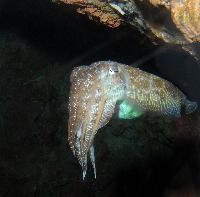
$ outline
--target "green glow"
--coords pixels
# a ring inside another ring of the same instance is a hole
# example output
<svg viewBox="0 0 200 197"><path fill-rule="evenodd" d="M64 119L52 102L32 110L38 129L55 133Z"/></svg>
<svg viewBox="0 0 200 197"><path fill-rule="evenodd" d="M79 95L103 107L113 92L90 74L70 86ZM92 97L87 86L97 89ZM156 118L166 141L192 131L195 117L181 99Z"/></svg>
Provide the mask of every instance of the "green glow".
<svg viewBox="0 0 200 197"><path fill-rule="evenodd" d="M121 119L133 119L138 117L142 115L143 112L142 111L138 109L138 107L132 105L126 101L123 101L119 106L119 110L118 117Z"/></svg>

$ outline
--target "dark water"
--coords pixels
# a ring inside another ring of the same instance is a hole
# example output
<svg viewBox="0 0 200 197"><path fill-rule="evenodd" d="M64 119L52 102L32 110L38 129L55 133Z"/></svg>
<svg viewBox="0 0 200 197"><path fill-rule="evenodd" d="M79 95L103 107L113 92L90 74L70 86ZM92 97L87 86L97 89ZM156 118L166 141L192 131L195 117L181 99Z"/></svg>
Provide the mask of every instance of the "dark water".
<svg viewBox="0 0 200 197"><path fill-rule="evenodd" d="M101 60L111 60L129 64L139 62L161 46L154 46L149 40L134 29L123 27L114 30L89 20L86 16L82 16L75 13L73 7L64 8L60 5L54 4L47 0L5 1L0 1L0 196L29 196L50 197L65 196L69 197L98 196L104 197L111 196L186 196L195 196L199 195L200 178L199 137L200 119L198 113L173 121L159 117L147 115L136 120L126 121L119 120L114 117L110 123L100 131L95 139L97 174L97 180L93 179L91 165L89 168L86 181L81 180L81 169L68 147L67 140L67 105L70 85L69 77L73 67ZM142 64L140 68L158 75L174 83L192 100L196 101L200 104L200 64L186 53L177 48L171 47L152 57Z"/></svg>

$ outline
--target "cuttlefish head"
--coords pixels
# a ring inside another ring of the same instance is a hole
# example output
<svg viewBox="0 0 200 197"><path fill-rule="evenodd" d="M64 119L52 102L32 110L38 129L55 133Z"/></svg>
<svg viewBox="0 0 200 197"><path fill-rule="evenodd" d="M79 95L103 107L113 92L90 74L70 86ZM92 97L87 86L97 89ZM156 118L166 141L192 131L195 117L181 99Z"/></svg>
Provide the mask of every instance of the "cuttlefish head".
<svg viewBox="0 0 200 197"><path fill-rule="evenodd" d="M71 75L71 84L69 104L69 110L68 133L68 140L71 148L74 154L77 158L79 162L82 167L83 173L83 180L85 176L87 169L87 154L90 153L90 157L94 170L95 178L96 176L94 150L93 143L94 137L98 130L109 122L114 112L115 106L117 101L123 98L125 92L126 86L123 71L123 65L115 62L107 61L103 61L94 63L89 66L84 66L78 67L74 69Z"/></svg>
<svg viewBox="0 0 200 197"><path fill-rule="evenodd" d="M116 62L108 61L102 62L104 61L98 63L101 63L101 68L102 68L100 76L99 75L102 85L103 90L104 88L105 93L109 98L109 99L113 98L113 100L117 100L122 99L120 98L124 96L124 92L126 88L126 81L125 66L127 65L120 64Z"/></svg>

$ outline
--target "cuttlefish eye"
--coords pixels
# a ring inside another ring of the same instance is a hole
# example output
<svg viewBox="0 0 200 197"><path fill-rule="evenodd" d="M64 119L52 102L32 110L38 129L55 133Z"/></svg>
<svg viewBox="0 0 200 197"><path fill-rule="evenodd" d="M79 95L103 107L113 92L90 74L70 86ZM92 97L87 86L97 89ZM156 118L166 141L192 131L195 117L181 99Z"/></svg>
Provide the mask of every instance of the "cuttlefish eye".
<svg viewBox="0 0 200 197"><path fill-rule="evenodd" d="M113 75L114 74L118 72L119 72L117 68L110 68L109 70L109 74Z"/></svg>

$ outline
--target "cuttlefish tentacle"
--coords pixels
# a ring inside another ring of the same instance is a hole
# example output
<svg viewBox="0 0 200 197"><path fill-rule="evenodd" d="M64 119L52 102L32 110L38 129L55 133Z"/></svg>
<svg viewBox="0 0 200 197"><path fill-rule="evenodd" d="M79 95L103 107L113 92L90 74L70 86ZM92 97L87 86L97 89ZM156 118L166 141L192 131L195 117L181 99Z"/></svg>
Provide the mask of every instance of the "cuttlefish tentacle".
<svg viewBox="0 0 200 197"><path fill-rule="evenodd" d="M91 148L89 149L90 155L90 157L92 164L94 172L95 179L96 177L96 173L95 160L94 147L94 143L93 141L96 134L99 129L107 124L110 120L114 112L116 102L114 101L109 100L107 97L103 97L99 104L100 107L98 111L98 115L96 119L96 121L94 125L94 129L90 138L90 141L87 146Z"/></svg>
<svg viewBox="0 0 200 197"><path fill-rule="evenodd" d="M99 129L106 124L108 123L111 118L114 112L114 109L115 103L107 102L108 100L107 96L102 96L102 98L98 100L98 104L96 104L96 114L92 114L93 119L88 120L88 128L82 133L84 134L81 143L81 147L82 153L81 151L82 165L81 163L83 170L83 179L84 179L86 174L87 168L87 153L90 152L90 157L94 171L94 174L96 178L96 174L95 159L93 143L94 137ZM91 107L93 106L92 104Z"/></svg>
<svg viewBox="0 0 200 197"><path fill-rule="evenodd" d="M90 148L90 152L89 150L90 154L90 157L92 164L94 172L94 176L96 180L96 172L95 159L94 146L94 144L92 144Z"/></svg>
<svg viewBox="0 0 200 197"><path fill-rule="evenodd" d="M83 159L82 163L83 171L85 171L84 175L86 174L86 170L87 170L86 166L87 160L87 154L90 150L90 148L93 142L94 137L98 129L101 116L102 115L105 101L105 98L103 97L98 104L95 104L95 109L94 108L95 113L89 114L87 115L93 117L89 117L88 122L88 124L83 134L81 142L81 150L82 150L81 154L81 158ZM94 159L94 156L92 162L93 166L94 170L95 170ZM92 106L91 104L91 108L93 108L94 106L94 102ZM92 152L90 155L94 155ZM97 173L94 171L95 175ZM95 151L93 150L92 150L93 152ZM84 180L84 177L83 178Z"/></svg>
<svg viewBox="0 0 200 197"><path fill-rule="evenodd" d="M90 150L90 156L94 171L95 176L96 178L96 174L95 161L94 150L93 145L91 146L93 143L94 137L99 129L108 123L112 116L114 112L116 102L114 101L109 101L105 95L99 104L100 108L99 107L98 113L95 124L94 125L94 129L92 134L90 138L90 140L88 144L88 149L90 146L93 148L91 149Z"/></svg>

